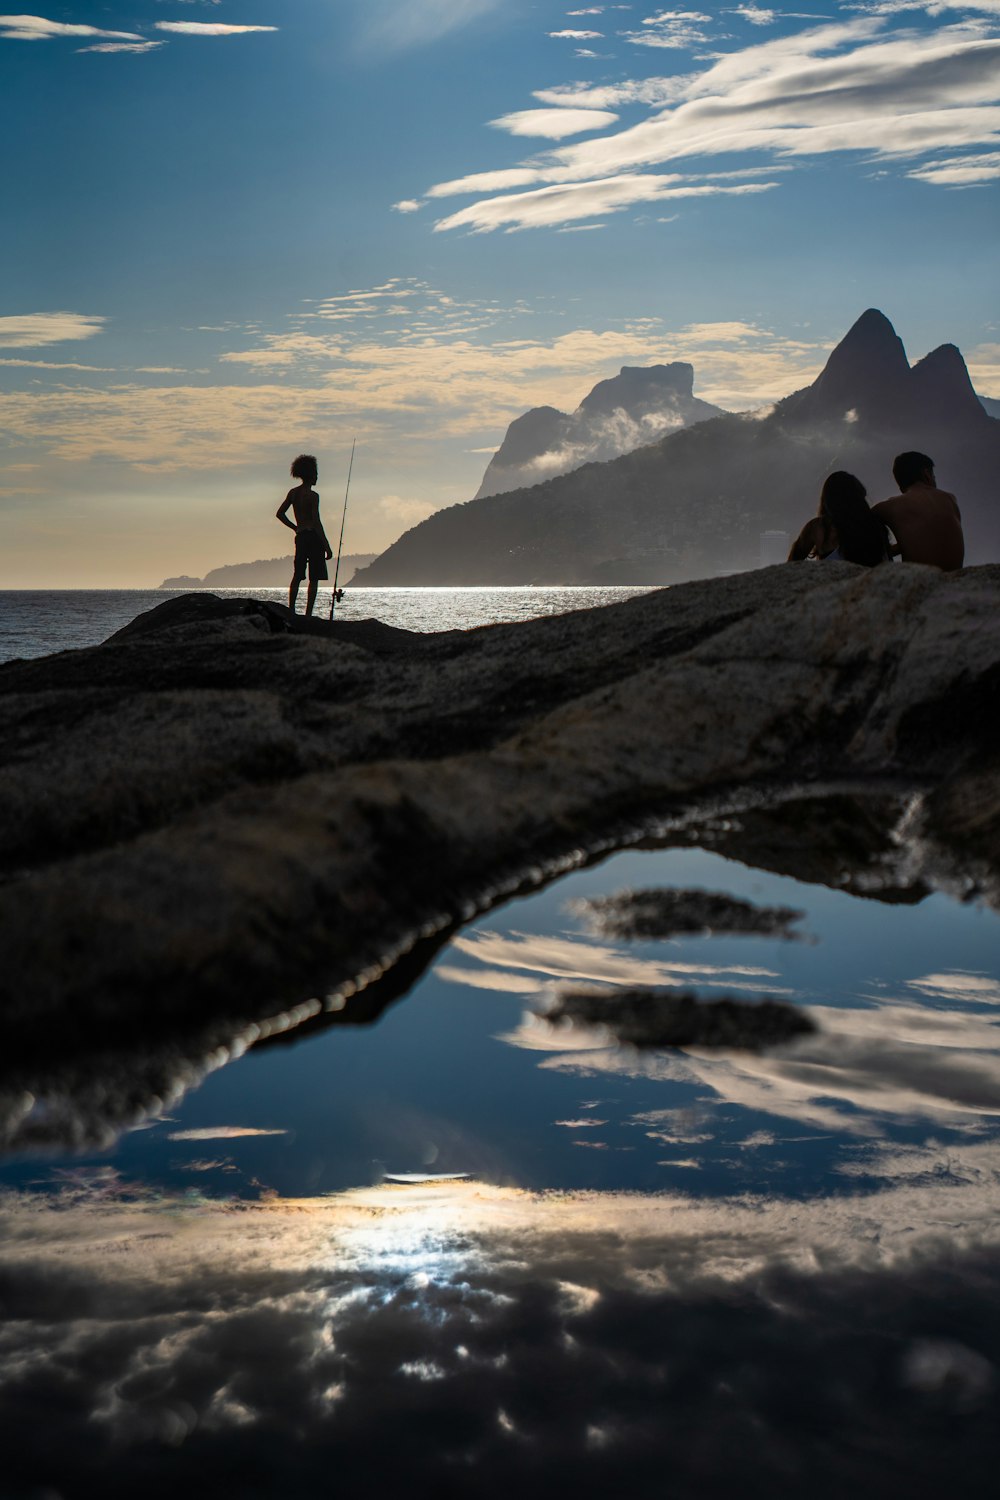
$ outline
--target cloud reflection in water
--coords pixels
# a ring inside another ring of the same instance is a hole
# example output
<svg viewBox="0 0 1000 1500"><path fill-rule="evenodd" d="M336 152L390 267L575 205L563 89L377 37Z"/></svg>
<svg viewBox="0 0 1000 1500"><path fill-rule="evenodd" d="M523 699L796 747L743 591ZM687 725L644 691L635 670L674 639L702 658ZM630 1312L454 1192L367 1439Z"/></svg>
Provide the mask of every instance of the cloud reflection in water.
<svg viewBox="0 0 1000 1500"><path fill-rule="evenodd" d="M813 1004L800 1007L816 1023L816 1032L757 1053L690 1046L650 1053L616 1045L604 1026L553 1024L534 1009L500 1039L524 1050L549 1053L539 1066L591 1077L601 1073L660 1081L697 1083L710 1089L718 1101L821 1130L834 1130L854 1137L882 1135L889 1123L933 1119L958 1127L972 1119L1000 1116L1000 1028L982 1008L1000 1000L1000 981L979 973L955 972L926 975L904 983L907 999L881 994L864 1008ZM794 997L794 990L771 983L779 976L767 968L674 963L575 938L475 932L457 941L461 951L483 967L440 966L438 977L479 988L513 989L506 976L514 968L524 995L551 994L568 981L586 981L604 986L708 987ZM927 998L923 1006L913 1004L915 994Z"/></svg>
<svg viewBox="0 0 1000 1500"><path fill-rule="evenodd" d="M601 1194L534 1195L470 1183L357 1191L324 1199L276 1200L255 1204L41 1202L11 1194L0 1207L0 1276L7 1305L0 1401L7 1493L168 1497L183 1483L194 1493L309 1495L400 1483L411 1493L506 1495L513 1483L532 1494L557 1482L582 1494L661 1495L667 1465L674 1497L802 1492L880 1494L887 1471L914 1496L981 1478L1000 1455L993 1410L1000 1350L1000 1197L996 1172L932 1182L910 1177L878 1193L795 1202ZM48 1419L58 1409L60 1440L53 1444Z"/></svg>

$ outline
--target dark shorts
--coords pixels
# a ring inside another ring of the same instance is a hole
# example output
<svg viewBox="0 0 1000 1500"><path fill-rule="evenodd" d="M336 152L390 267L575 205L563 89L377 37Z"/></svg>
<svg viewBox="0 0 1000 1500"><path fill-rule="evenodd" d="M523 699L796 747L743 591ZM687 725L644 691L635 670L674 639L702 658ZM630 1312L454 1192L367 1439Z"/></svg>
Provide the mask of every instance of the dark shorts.
<svg viewBox="0 0 1000 1500"><path fill-rule="evenodd" d="M321 539L316 532L307 530L296 533L294 571L295 578L304 578L308 569L308 576L311 581L325 580L329 577L325 555L326 549Z"/></svg>

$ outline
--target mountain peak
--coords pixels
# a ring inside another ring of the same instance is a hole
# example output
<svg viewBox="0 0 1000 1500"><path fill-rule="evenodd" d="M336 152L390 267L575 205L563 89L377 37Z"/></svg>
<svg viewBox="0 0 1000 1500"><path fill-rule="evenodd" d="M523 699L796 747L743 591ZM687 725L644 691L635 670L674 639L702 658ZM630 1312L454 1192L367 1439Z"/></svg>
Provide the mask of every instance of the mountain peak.
<svg viewBox="0 0 1000 1500"><path fill-rule="evenodd" d="M871 307L863 312L841 342L842 346L855 339L874 340L899 340L894 327L886 315L879 309Z"/></svg>
<svg viewBox="0 0 1000 1500"><path fill-rule="evenodd" d="M851 411L861 420L877 423L893 423L905 415L910 381L910 369L904 347L889 319L877 308L868 308L857 320L830 355L822 372L812 386L789 399L789 411L799 420L841 420Z"/></svg>
<svg viewBox="0 0 1000 1500"><path fill-rule="evenodd" d="M622 366L616 376L598 382L571 415L549 407L535 408L511 422L501 445L490 461L476 498L532 486L590 462L604 462L661 439L666 433L718 416L721 409L693 396L694 368L686 360L646 367Z"/></svg>
<svg viewBox="0 0 1000 1500"><path fill-rule="evenodd" d="M972 385L966 364L960 350L953 344L944 344L933 350L913 367L911 377L915 396L925 412L928 421L939 423L967 422L971 419L978 422L987 414Z"/></svg>
<svg viewBox="0 0 1000 1500"><path fill-rule="evenodd" d="M621 366L618 376L599 382L583 400L577 411L586 413L609 412L621 407L630 411L657 407L670 398L693 399L694 368L690 363L679 361L668 364L659 364L649 367Z"/></svg>

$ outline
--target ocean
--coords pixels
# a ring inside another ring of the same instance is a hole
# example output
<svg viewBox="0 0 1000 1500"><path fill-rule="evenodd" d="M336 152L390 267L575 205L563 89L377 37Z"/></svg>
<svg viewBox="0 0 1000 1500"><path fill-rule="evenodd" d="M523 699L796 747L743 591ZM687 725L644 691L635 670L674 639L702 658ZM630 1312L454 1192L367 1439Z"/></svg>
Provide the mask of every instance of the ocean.
<svg viewBox="0 0 1000 1500"><path fill-rule="evenodd" d="M615 587L524 586L493 588L435 588L347 589L337 612L337 618L355 620L373 618L402 629L429 632L511 622L610 604L650 591L647 587ZM125 589L117 590L0 590L0 662L37 657L99 644L142 613L186 591L158 589ZM242 588L213 591L221 598L255 598L287 603L286 588ZM325 617L329 608L329 593L321 593L318 612ZM304 587L300 596L300 610L305 596Z"/></svg>

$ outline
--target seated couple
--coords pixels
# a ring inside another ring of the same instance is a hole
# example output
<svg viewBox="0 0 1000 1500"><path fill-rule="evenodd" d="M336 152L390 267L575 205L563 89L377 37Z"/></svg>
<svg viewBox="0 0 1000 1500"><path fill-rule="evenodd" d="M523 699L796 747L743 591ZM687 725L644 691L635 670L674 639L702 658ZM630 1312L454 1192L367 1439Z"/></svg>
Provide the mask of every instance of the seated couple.
<svg viewBox="0 0 1000 1500"><path fill-rule="evenodd" d="M864 486L855 476L841 470L830 475L823 485L818 514L804 526L789 553L789 561L812 559L852 561L870 568L899 554L904 562L924 563L948 571L963 567L964 539L959 508L954 496L936 487L933 462L927 455L909 451L896 457L892 472L901 494L869 507ZM889 529L896 540L890 543Z"/></svg>

